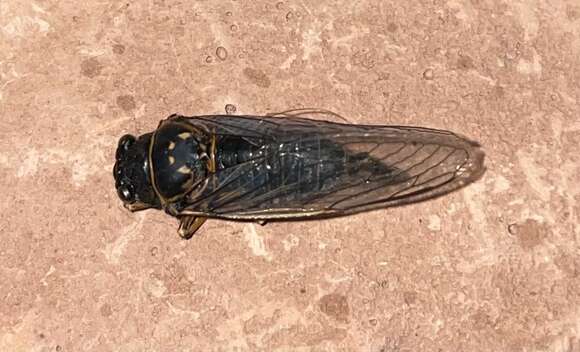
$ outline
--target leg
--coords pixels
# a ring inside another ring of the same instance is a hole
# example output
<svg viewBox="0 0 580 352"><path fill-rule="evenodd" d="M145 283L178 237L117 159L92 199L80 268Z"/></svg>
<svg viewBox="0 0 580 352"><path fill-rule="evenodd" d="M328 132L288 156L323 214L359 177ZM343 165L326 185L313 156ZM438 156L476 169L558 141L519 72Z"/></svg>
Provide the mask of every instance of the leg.
<svg viewBox="0 0 580 352"><path fill-rule="evenodd" d="M190 239L195 233L203 224L208 218L203 217L189 216L184 216L180 218L180 225L178 231L179 235L184 239Z"/></svg>

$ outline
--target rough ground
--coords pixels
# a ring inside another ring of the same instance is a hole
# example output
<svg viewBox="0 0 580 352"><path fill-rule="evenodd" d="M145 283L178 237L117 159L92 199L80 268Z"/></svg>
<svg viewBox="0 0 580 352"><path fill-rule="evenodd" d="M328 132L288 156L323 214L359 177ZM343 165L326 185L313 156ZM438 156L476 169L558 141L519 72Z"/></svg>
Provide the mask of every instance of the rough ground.
<svg viewBox="0 0 580 352"><path fill-rule="evenodd" d="M0 351L580 351L580 5L577 0L389 1L173 1L155 0L128 2L111 1L4 0L0 1L0 219ZM117 140L124 132L143 133L155 128L159 120L174 112L190 115L224 112L225 104L235 104L238 113L263 114L302 106L332 109L353 122L418 125L452 130L480 141L486 149L488 171L480 182L446 197L421 204L327 221L260 225L210 221L192 241L181 241L175 233L177 223L160 212L128 213L116 197L111 172Z"/></svg>

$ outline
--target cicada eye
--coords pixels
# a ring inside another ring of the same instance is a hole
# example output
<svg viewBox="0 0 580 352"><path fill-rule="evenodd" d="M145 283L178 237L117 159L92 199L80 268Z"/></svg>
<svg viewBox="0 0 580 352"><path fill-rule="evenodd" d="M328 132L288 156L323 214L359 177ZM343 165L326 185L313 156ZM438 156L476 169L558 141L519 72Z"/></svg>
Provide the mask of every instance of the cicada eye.
<svg viewBox="0 0 580 352"><path fill-rule="evenodd" d="M136 140L136 139L133 135L127 134L123 136L122 136L119 141L119 147L121 147L126 150L130 147L130 145L134 143Z"/></svg>
<svg viewBox="0 0 580 352"><path fill-rule="evenodd" d="M136 142L135 136L128 134L125 135L119 139L119 148L126 150L128 150L131 145Z"/></svg>
<svg viewBox="0 0 580 352"><path fill-rule="evenodd" d="M122 153L126 152L136 140L136 138L132 135L126 134L119 139L117 151L116 155L116 159L118 160L122 157Z"/></svg>
<svg viewBox="0 0 580 352"><path fill-rule="evenodd" d="M117 189L118 195L120 199L127 203L134 203L135 201L135 194L132 186L128 184L123 184Z"/></svg>

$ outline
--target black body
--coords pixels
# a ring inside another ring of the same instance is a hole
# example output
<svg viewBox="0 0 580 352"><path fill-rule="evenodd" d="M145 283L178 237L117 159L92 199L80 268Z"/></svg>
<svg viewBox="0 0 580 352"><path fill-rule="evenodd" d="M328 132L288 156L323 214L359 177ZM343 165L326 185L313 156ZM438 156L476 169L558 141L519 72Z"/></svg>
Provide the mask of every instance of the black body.
<svg viewBox="0 0 580 352"><path fill-rule="evenodd" d="M129 209L161 208L184 221L184 217L253 220L295 219L338 216L419 201L448 193L477 179L483 172L483 154L478 144L451 132L416 127L351 125L304 118L321 114L334 118L335 114L305 109L299 113L260 117L221 115L190 117L174 115L161 122L157 130L136 139L124 135L119 144L114 174L119 195Z"/></svg>

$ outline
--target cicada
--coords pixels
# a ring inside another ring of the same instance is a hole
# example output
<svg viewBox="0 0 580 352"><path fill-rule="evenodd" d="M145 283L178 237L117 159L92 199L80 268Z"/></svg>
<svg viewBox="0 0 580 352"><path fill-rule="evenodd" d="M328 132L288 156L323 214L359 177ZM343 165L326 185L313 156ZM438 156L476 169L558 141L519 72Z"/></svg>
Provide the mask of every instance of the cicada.
<svg viewBox="0 0 580 352"><path fill-rule="evenodd" d="M163 120L155 131L139 136L125 135L119 139L113 172L119 197L130 212L152 208L162 210L180 221L178 233L184 238L190 238L208 218L262 222L330 218L417 202L443 195L460 188L478 179L484 171L484 154L478 143L451 132L420 127L348 124L334 121L338 115L327 111L305 109L265 116L215 115L187 117L174 114Z"/></svg>

